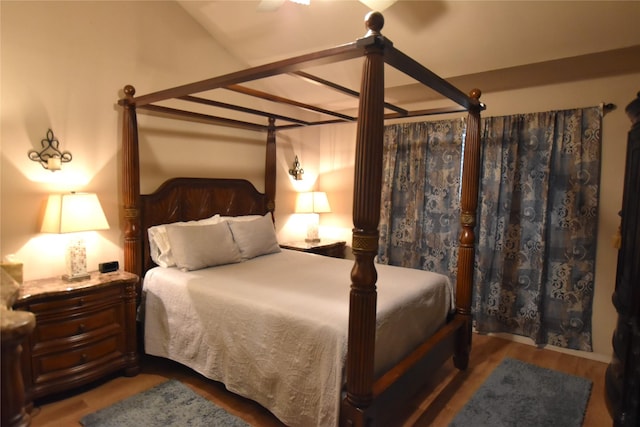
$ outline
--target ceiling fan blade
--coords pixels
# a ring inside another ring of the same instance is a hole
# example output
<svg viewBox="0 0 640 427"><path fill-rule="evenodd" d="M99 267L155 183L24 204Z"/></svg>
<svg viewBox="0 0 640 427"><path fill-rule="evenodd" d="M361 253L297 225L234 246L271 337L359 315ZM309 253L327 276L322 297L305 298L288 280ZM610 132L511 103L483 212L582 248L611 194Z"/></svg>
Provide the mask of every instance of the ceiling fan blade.
<svg viewBox="0 0 640 427"><path fill-rule="evenodd" d="M368 7L373 11L376 11L381 12L389 7L394 4L397 0L358 0L362 3Z"/></svg>
<svg viewBox="0 0 640 427"><path fill-rule="evenodd" d="M286 0L261 0L256 8L260 11L274 11L280 8L285 1Z"/></svg>

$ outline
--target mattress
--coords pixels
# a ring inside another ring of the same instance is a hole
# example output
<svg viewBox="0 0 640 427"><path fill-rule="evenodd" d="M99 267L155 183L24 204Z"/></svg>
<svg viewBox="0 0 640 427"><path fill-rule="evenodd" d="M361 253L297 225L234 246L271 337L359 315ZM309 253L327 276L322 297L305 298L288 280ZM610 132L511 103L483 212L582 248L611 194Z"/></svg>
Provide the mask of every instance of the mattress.
<svg viewBox="0 0 640 427"><path fill-rule="evenodd" d="M145 340L145 353L171 359L188 366L206 377L224 383L228 390L256 401L268 409L287 426L332 426L338 424L341 393L345 380L344 367L346 358L351 261L284 249L280 252L262 256L244 262L187 272L174 268L155 268L148 271L143 281ZM377 264L378 278L377 320L375 370L379 376L443 325L449 312L453 309L453 292L446 276L435 273Z"/></svg>

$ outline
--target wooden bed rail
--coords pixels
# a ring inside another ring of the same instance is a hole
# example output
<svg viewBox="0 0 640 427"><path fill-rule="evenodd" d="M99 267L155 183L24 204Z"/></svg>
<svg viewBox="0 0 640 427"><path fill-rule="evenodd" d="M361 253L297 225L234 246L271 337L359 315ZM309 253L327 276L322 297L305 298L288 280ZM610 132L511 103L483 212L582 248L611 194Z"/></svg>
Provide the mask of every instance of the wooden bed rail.
<svg viewBox="0 0 640 427"><path fill-rule="evenodd" d="M453 320L440 329L430 338L373 383L373 398L371 404L365 408L356 408L343 403L342 416L348 420L341 425L351 425L386 426L398 421L394 418L394 414L401 413L405 409L403 405L407 402L408 398L417 394L424 386L426 380L435 376L446 361L450 359L456 345L457 338L465 324L465 320L457 315ZM353 422L354 418L360 421Z"/></svg>

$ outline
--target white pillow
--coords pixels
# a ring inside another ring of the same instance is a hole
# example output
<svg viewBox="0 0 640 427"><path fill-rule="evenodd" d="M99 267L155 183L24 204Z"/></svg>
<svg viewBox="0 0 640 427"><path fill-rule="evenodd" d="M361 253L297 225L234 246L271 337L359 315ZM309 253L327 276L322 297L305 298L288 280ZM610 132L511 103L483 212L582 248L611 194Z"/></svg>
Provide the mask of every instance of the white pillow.
<svg viewBox="0 0 640 427"><path fill-rule="evenodd" d="M239 249L233 238L227 222L214 224L196 225L166 225L166 231L176 265L179 269L190 271L212 266L240 262L241 258Z"/></svg>
<svg viewBox="0 0 640 427"><path fill-rule="evenodd" d="M256 219L247 221L239 221L229 222L233 237L239 248L243 260L250 259L262 255L278 252L280 252L280 248L278 244L272 219L270 212L264 216L260 216Z"/></svg>
<svg viewBox="0 0 640 427"><path fill-rule="evenodd" d="M221 217L222 220L226 220L230 223L235 222L240 222L251 221L262 218L264 216L255 214L253 215L231 216L225 216Z"/></svg>
<svg viewBox="0 0 640 427"><path fill-rule="evenodd" d="M150 255L153 261L158 265L166 268L175 266L176 264L173 258L170 245L167 237L166 228L169 225L185 225L192 226L197 225L216 224L222 222L223 220L219 214L216 214L211 217L195 221L181 222L177 222L169 224L164 224L151 227L148 229L148 233L150 250Z"/></svg>

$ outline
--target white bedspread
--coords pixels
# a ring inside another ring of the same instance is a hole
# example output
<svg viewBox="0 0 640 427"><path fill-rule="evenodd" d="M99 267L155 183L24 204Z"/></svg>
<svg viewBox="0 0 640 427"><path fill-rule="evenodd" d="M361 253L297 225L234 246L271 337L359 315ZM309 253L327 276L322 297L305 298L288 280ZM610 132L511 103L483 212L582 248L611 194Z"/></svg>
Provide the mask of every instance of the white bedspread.
<svg viewBox="0 0 640 427"><path fill-rule="evenodd" d="M184 273L176 268L154 268L147 273L144 280L145 308L145 351L149 354L168 358L188 366L207 377L224 383L229 390L259 402L288 426L337 426L346 357L351 261L287 250L259 257L245 262ZM450 283L444 275L377 264L378 286L376 356L376 372L382 373L442 325L453 304Z"/></svg>

